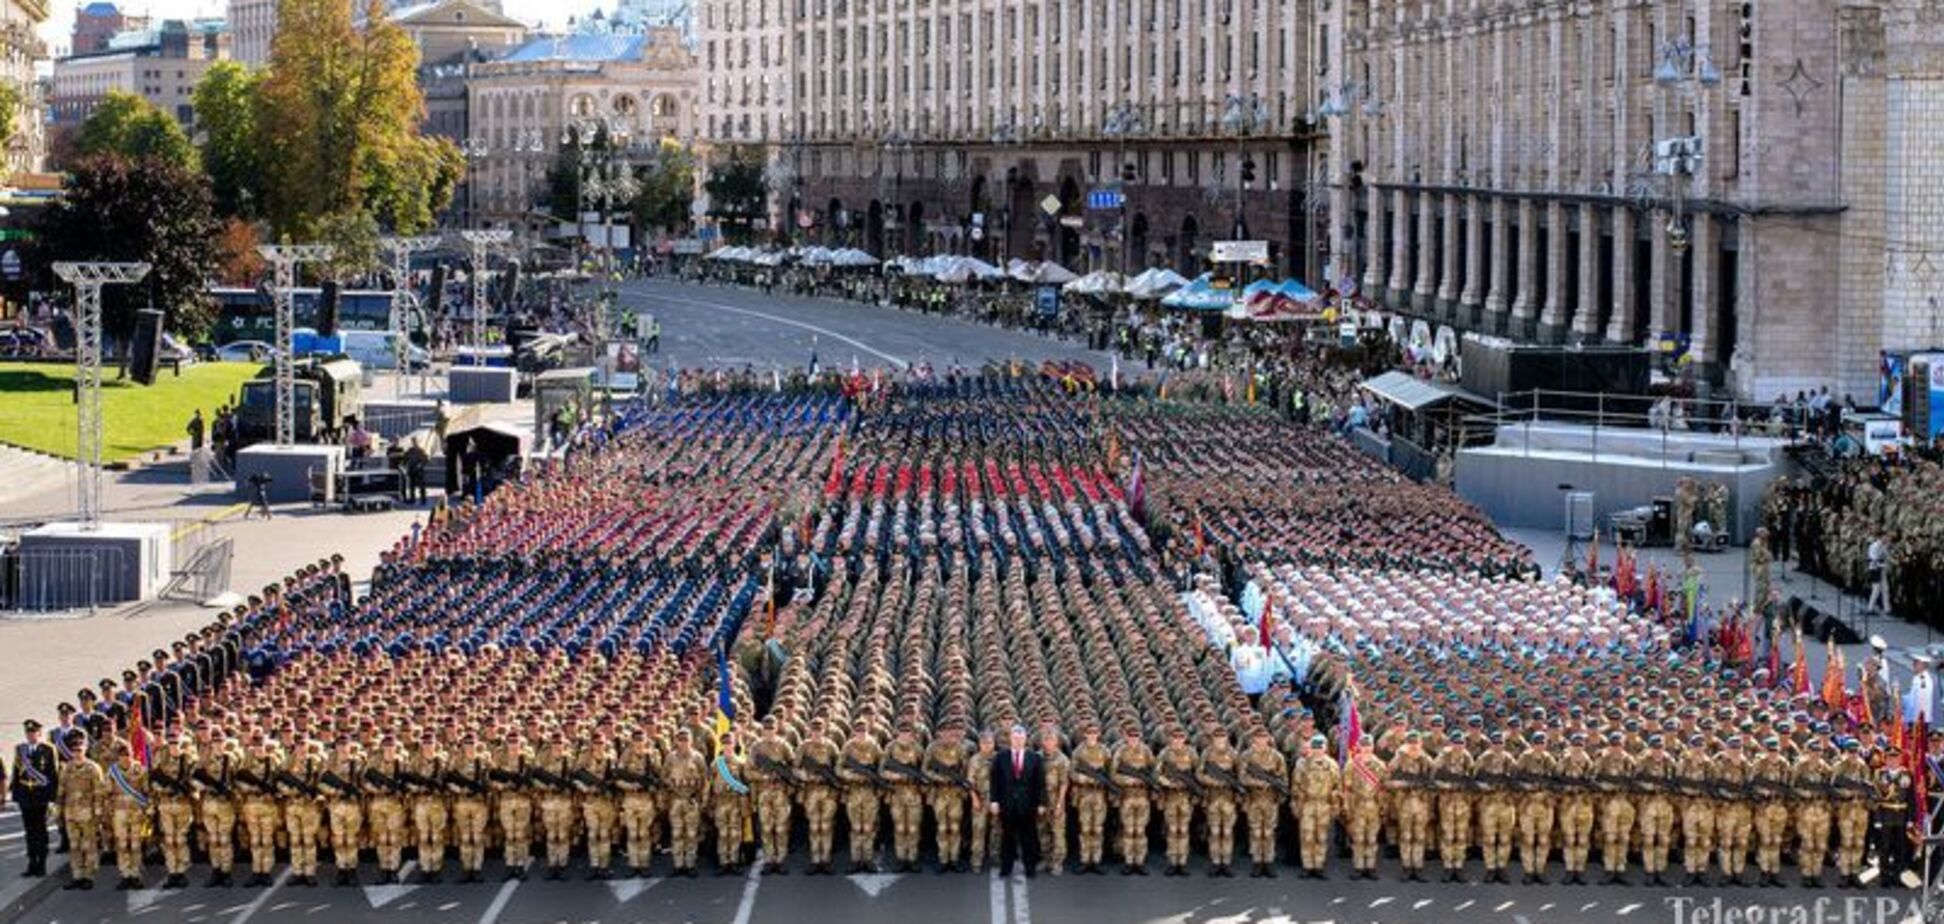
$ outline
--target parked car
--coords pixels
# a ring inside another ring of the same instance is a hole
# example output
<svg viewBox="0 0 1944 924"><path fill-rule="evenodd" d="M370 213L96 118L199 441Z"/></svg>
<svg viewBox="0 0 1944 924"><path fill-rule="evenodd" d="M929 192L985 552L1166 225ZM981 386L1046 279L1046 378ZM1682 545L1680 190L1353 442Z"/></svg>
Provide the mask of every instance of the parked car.
<svg viewBox="0 0 1944 924"><path fill-rule="evenodd" d="M50 352L53 346L52 337L46 332L38 329L23 326L0 329L0 356L17 357L35 357Z"/></svg>
<svg viewBox="0 0 1944 924"><path fill-rule="evenodd" d="M274 356L275 348L267 342L258 340L239 340L228 343L216 348L215 353L217 361L232 362L262 362Z"/></svg>
<svg viewBox="0 0 1944 924"><path fill-rule="evenodd" d="M399 346L399 334L388 331L345 331L341 335L344 354L357 361L367 369L392 370L397 366L397 350ZM430 366L430 354L423 347L405 343L405 358L408 371L422 371Z"/></svg>

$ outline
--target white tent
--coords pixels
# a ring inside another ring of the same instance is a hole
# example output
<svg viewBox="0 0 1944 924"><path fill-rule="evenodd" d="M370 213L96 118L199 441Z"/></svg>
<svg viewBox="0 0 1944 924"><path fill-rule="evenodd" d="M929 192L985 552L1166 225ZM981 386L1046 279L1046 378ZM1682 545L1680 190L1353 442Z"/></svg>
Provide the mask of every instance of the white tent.
<svg viewBox="0 0 1944 924"><path fill-rule="evenodd" d="M1006 274L997 267L976 258L961 256L940 258L943 265L931 273L937 280L950 284L962 284L973 281L982 281L1003 278Z"/></svg>
<svg viewBox="0 0 1944 924"><path fill-rule="evenodd" d="M866 267L878 265L878 260L862 250L854 248L843 248L830 252L830 261L832 265L848 267Z"/></svg>
<svg viewBox="0 0 1944 924"><path fill-rule="evenodd" d="M1119 294L1125 290L1125 281L1118 273L1103 270L1093 272L1064 284L1062 291L1067 294L1098 295Z"/></svg>
<svg viewBox="0 0 1944 924"><path fill-rule="evenodd" d="M1188 285L1190 281L1169 269L1148 269L1128 281L1125 290L1130 296L1140 300L1155 300Z"/></svg>
<svg viewBox="0 0 1944 924"><path fill-rule="evenodd" d="M1052 261L1045 261L1035 266L1022 281L1035 284L1063 285L1077 279L1079 275Z"/></svg>

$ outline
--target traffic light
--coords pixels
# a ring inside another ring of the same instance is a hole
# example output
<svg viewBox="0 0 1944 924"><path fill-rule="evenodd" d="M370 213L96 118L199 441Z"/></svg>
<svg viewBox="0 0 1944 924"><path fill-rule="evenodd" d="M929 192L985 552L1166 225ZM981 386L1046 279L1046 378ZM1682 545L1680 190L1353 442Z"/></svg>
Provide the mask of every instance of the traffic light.
<svg viewBox="0 0 1944 924"><path fill-rule="evenodd" d="M1253 184L1256 178L1256 165L1253 159L1244 159L1241 166L1242 171L1241 176L1244 185Z"/></svg>
<svg viewBox="0 0 1944 924"><path fill-rule="evenodd" d="M1138 175L1136 166L1134 162L1130 161L1123 165L1121 173L1121 178L1124 183L1135 183Z"/></svg>

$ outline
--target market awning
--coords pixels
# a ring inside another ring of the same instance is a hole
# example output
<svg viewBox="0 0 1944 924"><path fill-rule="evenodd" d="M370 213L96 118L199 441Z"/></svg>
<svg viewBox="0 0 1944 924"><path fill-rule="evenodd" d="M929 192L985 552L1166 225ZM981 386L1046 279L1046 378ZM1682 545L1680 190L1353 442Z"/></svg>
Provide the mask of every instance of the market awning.
<svg viewBox="0 0 1944 924"><path fill-rule="evenodd" d="M1482 409L1491 409L1494 405L1491 401L1447 383L1423 380L1404 372L1392 371L1384 373L1362 383L1360 387L1384 400L1413 412L1451 402L1457 402L1475 406Z"/></svg>

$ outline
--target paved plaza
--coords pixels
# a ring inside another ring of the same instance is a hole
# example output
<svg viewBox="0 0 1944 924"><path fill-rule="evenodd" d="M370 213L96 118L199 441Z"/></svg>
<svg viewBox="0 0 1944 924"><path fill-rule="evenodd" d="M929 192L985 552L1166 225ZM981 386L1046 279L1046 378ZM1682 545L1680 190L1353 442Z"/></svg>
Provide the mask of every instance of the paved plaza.
<svg viewBox="0 0 1944 924"><path fill-rule="evenodd" d="M818 920L923 921L1025 924L1030 921L1119 920L1153 922L1531 922L1687 921L1685 908L1835 908L1829 914L1898 912L1875 920L1903 920L1907 890L1813 891L1795 888L1483 885L1474 859L1466 886L1400 882L1394 852L1381 861L1377 882L1346 882L1341 860L1328 881L1299 881L1290 865L1277 880L1209 879L1198 857L1186 879L1067 876L1004 880L993 874L939 874L928 857L920 873L812 877L798 864L787 873L716 876L706 863L700 880L670 878L666 853L657 857L648 877L588 883L580 860L564 882L501 882L499 860L487 863L488 884L374 885L368 861L359 888L299 888L284 872L270 888L161 890L154 870L138 891L57 891L11 875L22 865L19 818L10 806L0 818L0 903L25 922L141 920L253 924L310 921L546 922L703 921L740 923L801 921L812 907ZM919 364L976 366L985 359L1081 359L1105 368L1106 356L1058 339L855 303L653 281L631 281L622 286L622 306L656 313L665 331L657 365L786 368L807 364L813 351L826 366ZM411 508L359 517L289 505L270 521L240 519L234 495L220 487L191 487L180 457L112 478L105 504L109 518L162 519L236 541L232 587L243 594L333 552L345 555L347 569L362 582L388 547L425 515ZM8 652L0 680L0 727L12 729L25 717L45 717L50 704L209 620L210 611L182 603L128 610L0 621L0 649ZM1897 668L1908 669L1908 651L1931 642L1928 630L1881 618L1855 626L1890 639ZM0 506L0 520L16 524L61 516L68 500L52 491ZM1736 594L1746 557L1733 550L1703 559L1704 580L1728 597ZM1560 540L1552 535L1512 531L1550 574L1560 555ZM1833 611L1838 593L1806 576L1792 575L1782 587ZM1642 559L1667 565L1673 557L1656 549Z"/></svg>

